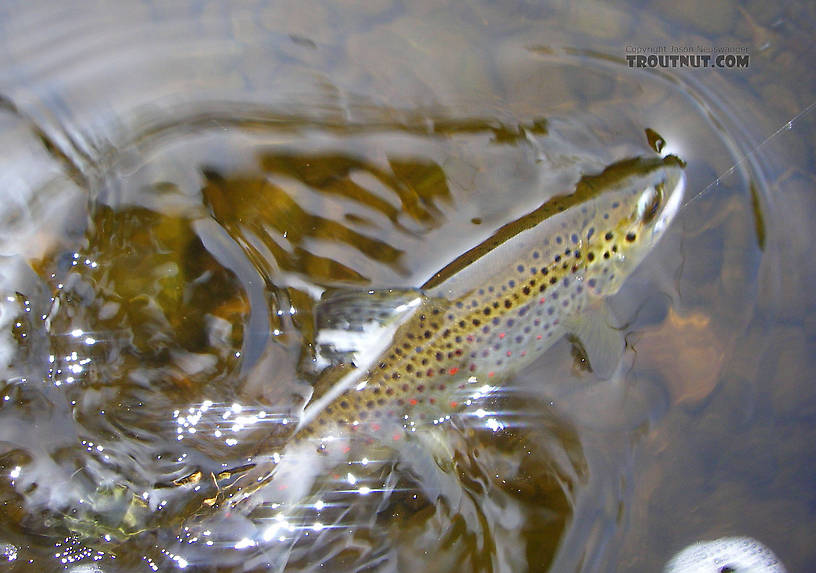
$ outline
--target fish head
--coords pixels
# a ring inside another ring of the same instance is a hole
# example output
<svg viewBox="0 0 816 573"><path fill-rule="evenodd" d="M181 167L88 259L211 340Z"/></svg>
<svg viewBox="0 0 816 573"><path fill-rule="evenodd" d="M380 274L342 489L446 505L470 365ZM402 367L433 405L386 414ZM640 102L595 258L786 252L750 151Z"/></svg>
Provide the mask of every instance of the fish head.
<svg viewBox="0 0 816 573"><path fill-rule="evenodd" d="M594 240L586 242L585 250L592 261L587 265L584 277L593 293L602 297L613 295L619 290L624 281L643 260L663 236L680 209L685 185L684 164L678 159L669 157L658 164L640 170L624 178L596 199L593 220L588 224L594 227Z"/></svg>

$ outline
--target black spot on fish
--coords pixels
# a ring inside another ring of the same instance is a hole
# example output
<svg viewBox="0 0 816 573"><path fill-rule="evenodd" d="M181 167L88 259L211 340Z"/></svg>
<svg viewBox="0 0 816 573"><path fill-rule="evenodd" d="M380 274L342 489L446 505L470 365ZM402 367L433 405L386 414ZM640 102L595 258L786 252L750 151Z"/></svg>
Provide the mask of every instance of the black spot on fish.
<svg viewBox="0 0 816 573"><path fill-rule="evenodd" d="M613 236L613 234L611 231L606 233L604 238L608 241L612 240Z"/></svg>

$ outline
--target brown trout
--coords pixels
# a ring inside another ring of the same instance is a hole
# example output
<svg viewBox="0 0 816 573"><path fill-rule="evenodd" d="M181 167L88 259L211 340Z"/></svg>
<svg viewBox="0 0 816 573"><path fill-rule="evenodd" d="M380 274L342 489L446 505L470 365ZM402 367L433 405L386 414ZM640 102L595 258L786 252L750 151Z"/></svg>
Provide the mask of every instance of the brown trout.
<svg viewBox="0 0 816 573"><path fill-rule="evenodd" d="M609 378L617 367L624 349L623 337L603 311L605 298L615 294L664 233L681 205L684 185L683 163L675 157L627 160L612 165L599 175L584 177L572 194L553 198L528 215L504 227L433 276L421 290L342 292L326 297L319 312L325 327L317 341L336 350L353 350L348 341L367 324L384 325L366 351L355 354L354 369L306 406L294 434L283 448L271 456L256 456L256 465L247 474L221 489L208 505L234 507L252 494L256 501L288 502L306 496L316 477L353 454L354 444L391 443L460 409L476 388L492 385L530 364L564 335L574 336L586 351L590 368L601 378Z"/></svg>

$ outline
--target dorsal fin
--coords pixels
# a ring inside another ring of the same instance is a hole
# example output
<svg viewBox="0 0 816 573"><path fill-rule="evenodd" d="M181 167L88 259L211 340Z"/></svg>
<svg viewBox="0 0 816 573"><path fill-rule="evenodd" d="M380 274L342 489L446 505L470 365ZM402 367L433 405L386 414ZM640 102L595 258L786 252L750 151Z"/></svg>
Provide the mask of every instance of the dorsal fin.
<svg viewBox="0 0 816 573"><path fill-rule="evenodd" d="M425 298L422 292L416 289L384 289L382 290L339 290L327 292L315 309L317 357L318 366L341 363L351 363L359 367L364 361L363 356L367 356L382 338L386 330L394 323L401 323L404 317L424 302Z"/></svg>

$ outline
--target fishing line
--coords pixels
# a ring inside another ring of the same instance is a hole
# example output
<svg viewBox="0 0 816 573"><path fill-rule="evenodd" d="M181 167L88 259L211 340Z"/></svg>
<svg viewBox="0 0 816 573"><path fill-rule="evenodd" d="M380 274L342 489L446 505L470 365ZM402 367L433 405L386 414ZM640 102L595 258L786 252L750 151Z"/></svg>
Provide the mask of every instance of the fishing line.
<svg viewBox="0 0 816 573"><path fill-rule="evenodd" d="M718 176L708 185L682 205L678 212L681 212L688 206L710 191L714 187L725 177L731 175L736 169L744 164L748 159L753 157L762 148L769 142L774 139L786 130L792 130L794 122L797 122L809 113L816 107L816 101L814 101L783 124L748 152L743 155L730 167Z"/></svg>

